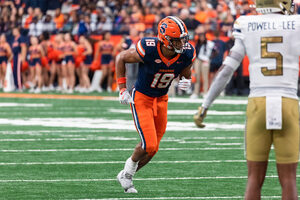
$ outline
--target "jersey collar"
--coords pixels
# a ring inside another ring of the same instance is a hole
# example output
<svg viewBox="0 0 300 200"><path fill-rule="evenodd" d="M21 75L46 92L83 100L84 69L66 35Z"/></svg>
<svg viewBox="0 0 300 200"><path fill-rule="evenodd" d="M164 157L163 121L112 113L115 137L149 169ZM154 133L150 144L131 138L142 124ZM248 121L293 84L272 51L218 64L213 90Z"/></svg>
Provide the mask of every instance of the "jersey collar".
<svg viewBox="0 0 300 200"><path fill-rule="evenodd" d="M168 59L164 56L163 55L161 51L161 47L160 49L161 44L159 41L157 44L157 50L159 55L161 59L168 67L178 60L178 59L180 56L180 54L178 54L173 58L169 60L170 59Z"/></svg>

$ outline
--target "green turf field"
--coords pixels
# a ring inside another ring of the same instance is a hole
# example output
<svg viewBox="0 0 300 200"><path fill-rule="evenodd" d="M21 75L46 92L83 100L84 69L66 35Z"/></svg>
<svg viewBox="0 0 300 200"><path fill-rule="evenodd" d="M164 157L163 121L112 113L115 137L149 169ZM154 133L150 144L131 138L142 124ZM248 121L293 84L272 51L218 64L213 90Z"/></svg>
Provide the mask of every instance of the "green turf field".
<svg viewBox="0 0 300 200"><path fill-rule="evenodd" d="M244 154L243 132L247 99L235 97L226 97L217 100L210 110L206 119L207 129L197 129L192 120L192 115L200 104L183 98L171 99L169 104L168 125L167 131L161 143L159 151L153 161L136 174L134 181L138 194L125 194L116 179L116 175L123 168L125 160L130 156L134 147L139 141L139 137L135 129L129 107L121 104L117 101L38 99L22 99L0 98L0 199L24 199L28 200L39 199L166 199L242 199L245 187L247 172ZM273 151L272 151L266 180L262 193L265 199L280 199L280 186L277 178Z"/></svg>

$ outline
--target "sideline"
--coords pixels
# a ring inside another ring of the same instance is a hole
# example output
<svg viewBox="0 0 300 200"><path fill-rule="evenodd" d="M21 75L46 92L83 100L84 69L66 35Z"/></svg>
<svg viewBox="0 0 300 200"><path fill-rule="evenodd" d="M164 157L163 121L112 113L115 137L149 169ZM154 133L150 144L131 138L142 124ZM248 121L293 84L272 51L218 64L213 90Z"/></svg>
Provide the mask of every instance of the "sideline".
<svg viewBox="0 0 300 200"><path fill-rule="evenodd" d="M109 96L92 96L78 95L74 95L56 94L35 94L17 93L0 93L0 97L3 98L20 98L39 99L65 99L84 100L117 100L117 97Z"/></svg>

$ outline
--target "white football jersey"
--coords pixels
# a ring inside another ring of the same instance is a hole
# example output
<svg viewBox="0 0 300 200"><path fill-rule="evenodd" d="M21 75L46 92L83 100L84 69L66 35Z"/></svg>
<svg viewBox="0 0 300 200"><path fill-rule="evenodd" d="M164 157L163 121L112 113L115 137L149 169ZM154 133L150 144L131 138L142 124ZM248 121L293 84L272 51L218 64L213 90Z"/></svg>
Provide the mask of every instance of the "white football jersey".
<svg viewBox="0 0 300 200"><path fill-rule="evenodd" d="M250 79L250 96L265 96L269 93L275 93L278 95L296 98L296 94L298 86L299 63L300 49L300 15L264 14L266 15L246 16L242 16L237 19L234 25L234 37L242 40L250 63L249 67Z"/></svg>

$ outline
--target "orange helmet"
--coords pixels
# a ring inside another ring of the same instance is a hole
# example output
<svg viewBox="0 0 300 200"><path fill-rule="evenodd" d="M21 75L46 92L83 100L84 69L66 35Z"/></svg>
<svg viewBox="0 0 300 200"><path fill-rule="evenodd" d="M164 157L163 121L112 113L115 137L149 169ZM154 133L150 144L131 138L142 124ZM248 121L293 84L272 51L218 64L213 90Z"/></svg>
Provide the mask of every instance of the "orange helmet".
<svg viewBox="0 0 300 200"><path fill-rule="evenodd" d="M184 47L187 43L189 38L187 29L183 21L177 17L173 16L169 16L164 18L159 22L158 27L158 38L164 45L165 46L170 49L174 49L176 53L182 53L184 49ZM174 44L177 40L178 43L180 40L181 44L180 46Z"/></svg>

